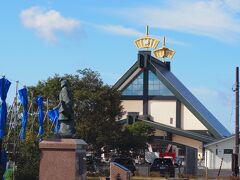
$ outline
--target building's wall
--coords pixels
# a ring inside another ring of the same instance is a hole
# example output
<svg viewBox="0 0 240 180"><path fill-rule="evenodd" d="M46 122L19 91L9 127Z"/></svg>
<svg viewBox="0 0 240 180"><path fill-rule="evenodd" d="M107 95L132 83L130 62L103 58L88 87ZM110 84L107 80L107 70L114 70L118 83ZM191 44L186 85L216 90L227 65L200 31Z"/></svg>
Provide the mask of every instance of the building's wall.
<svg viewBox="0 0 240 180"><path fill-rule="evenodd" d="M181 104L181 128L185 130L207 130L207 128L194 116L184 104Z"/></svg>
<svg viewBox="0 0 240 180"><path fill-rule="evenodd" d="M222 158L223 158L222 167L222 169L231 169L232 154L224 154L224 149L234 149L234 138L232 138L223 142L221 142L217 144L211 145L213 146L209 146L206 148L205 157L205 165L210 169L219 169L219 166L220 168ZM218 151L217 156L216 153L216 148Z"/></svg>
<svg viewBox="0 0 240 180"><path fill-rule="evenodd" d="M176 127L176 101L172 100L151 100L150 102L149 100L149 105L148 109L149 113L153 118L154 121L157 122L171 126ZM170 120L172 117L172 125L170 122L171 120Z"/></svg>
<svg viewBox="0 0 240 180"><path fill-rule="evenodd" d="M126 119L127 117L127 113L130 112L139 112L139 115L142 115L143 113L143 101L139 100L122 100L123 111L125 112L122 118L122 119Z"/></svg>
<svg viewBox="0 0 240 180"><path fill-rule="evenodd" d="M175 142L186 145L192 147L196 148L198 151L198 158L202 158L202 151L203 143L200 141L192 139L177 135L173 135L172 140L174 142Z"/></svg>

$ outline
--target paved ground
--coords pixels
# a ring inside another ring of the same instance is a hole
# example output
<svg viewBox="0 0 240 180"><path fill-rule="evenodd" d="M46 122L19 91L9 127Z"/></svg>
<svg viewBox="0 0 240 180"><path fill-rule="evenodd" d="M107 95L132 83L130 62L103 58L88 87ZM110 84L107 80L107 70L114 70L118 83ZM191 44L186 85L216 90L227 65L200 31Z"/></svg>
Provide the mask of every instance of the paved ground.
<svg viewBox="0 0 240 180"><path fill-rule="evenodd" d="M151 172L151 175L156 176L156 177L149 177L150 173L149 174L149 169L147 165L137 165L137 171L135 175L137 175L132 177L133 180L158 180L167 179L163 177L157 177L159 174L157 173L153 175ZM195 179L201 180L202 179L206 179L206 171L204 167L199 167L197 176ZM231 170L226 170L222 169L220 173L220 177L217 179L230 179L231 174ZM208 179L215 179L217 178L218 170L208 170ZM182 180L185 178L178 178L179 173L179 169L177 168L175 168L175 178L170 178L168 179ZM107 171L109 167L110 166L108 166L101 167L102 172L103 171ZM90 177L87 179L96 180L100 180L100 177ZM183 166L180 170L180 173L183 173ZM102 178L101 180L106 179Z"/></svg>

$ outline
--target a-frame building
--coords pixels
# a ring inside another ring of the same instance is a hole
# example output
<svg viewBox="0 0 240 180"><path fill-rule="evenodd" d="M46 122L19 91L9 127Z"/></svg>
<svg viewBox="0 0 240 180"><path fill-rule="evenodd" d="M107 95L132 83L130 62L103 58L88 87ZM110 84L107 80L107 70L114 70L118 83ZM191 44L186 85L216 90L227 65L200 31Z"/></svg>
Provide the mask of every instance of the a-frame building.
<svg viewBox="0 0 240 180"><path fill-rule="evenodd" d="M202 158L203 146L205 144L231 135L228 131L208 110L177 78L171 71L170 62L163 62L152 56L150 51L139 51L137 60L133 65L116 83L113 87L120 91L122 95L121 97L122 103L125 113L121 120L127 120L127 117L131 115L138 115L138 117L156 129L156 137L160 139L165 139L172 142L189 146L198 149L198 156Z"/></svg>

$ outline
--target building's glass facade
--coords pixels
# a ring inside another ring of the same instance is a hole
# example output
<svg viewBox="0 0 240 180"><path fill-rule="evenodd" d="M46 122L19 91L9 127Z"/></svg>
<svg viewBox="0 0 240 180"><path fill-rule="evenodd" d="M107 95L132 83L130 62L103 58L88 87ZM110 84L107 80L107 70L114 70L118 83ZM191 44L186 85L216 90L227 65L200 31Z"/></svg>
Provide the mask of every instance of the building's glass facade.
<svg viewBox="0 0 240 180"><path fill-rule="evenodd" d="M152 71L149 71L148 90L148 95L151 96L174 96L170 90L164 85Z"/></svg>
<svg viewBox="0 0 240 180"><path fill-rule="evenodd" d="M149 71L148 88L148 95L151 96L174 96L170 90L161 82L153 72ZM141 72L136 79L135 79L129 84L127 88L123 90L122 95L127 96L142 96L143 94L143 72Z"/></svg>
<svg viewBox="0 0 240 180"><path fill-rule="evenodd" d="M122 95L131 96L139 96L143 95L143 71L134 81L130 83L126 89L122 92Z"/></svg>

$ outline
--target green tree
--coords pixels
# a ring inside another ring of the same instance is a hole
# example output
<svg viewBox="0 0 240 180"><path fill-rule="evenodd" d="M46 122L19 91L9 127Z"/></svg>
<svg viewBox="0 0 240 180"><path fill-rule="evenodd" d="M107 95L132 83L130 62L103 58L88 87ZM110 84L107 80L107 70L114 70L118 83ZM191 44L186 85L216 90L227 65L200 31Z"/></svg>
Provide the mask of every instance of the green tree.
<svg viewBox="0 0 240 180"><path fill-rule="evenodd" d="M138 121L130 125L124 125L123 129L122 130L121 138L119 138L119 142L118 146L121 153L124 154L129 154L130 150L135 152L137 153L145 148L147 143L151 142L154 135L155 129L149 126L145 123L141 121Z"/></svg>
<svg viewBox="0 0 240 180"><path fill-rule="evenodd" d="M117 136L120 132L121 126L116 123L116 119L122 115L122 110L120 98L120 93L116 90L112 89L109 85L104 85L101 79L99 74L89 69L83 70L78 72L81 76L81 82L79 85L78 91L75 91L74 95L77 100L76 104L77 120L77 133L87 142L93 145L96 149L100 149L100 147L105 146L114 147L116 140Z"/></svg>
<svg viewBox="0 0 240 180"><path fill-rule="evenodd" d="M99 73L96 72L89 69L85 69L83 70L78 70L76 75L71 75L67 74L62 77L56 74L53 78L49 78L45 81L41 81L35 86L29 88L32 93L34 97L41 94L45 100L49 98L49 108L52 108L58 104L58 97L60 89L60 79L62 78L67 79L74 98L74 107L76 127L76 134L83 139L88 143L93 145L97 149L105 145L106 146L115 147L116 138L117 134L119 134L121 127L117 124L115 120L122 115L122 110L120 98L120 93L116 90L112 89L109 85L104 84L100 77Z"/></svg>
<svg viewBox="0 0 240 180"><path fill-rule="evenodd" d="M32 138L30 140L29 138L24 141L20 143L17 149L18 153L16 155L16 159L15 159L17 167L17 170L15 174L17 180L37 180L39 175L39 171L40 155L40 151L38 145L39 145L38 141L37 141Z"/></svg>

